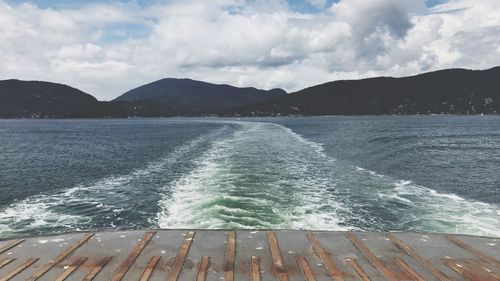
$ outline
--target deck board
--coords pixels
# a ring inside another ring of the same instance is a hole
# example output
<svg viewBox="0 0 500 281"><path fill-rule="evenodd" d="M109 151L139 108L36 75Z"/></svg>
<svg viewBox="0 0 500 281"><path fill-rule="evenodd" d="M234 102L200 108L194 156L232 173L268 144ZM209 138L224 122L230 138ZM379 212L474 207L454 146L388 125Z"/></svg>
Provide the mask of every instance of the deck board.
<svg viewBox="0 0 500 281"><path fill-rule="evenodd" d="M134 230L130 231L65 234L57 236L29 238L0 241L4 250L0 255L0 280L23 281L34 277L40 280L91 281L134 280L162 281L169 280L191 280L206 281L227 280L250 281L285 280L289 281L386 280L500 280L497 249L498 238L453 235L451 239L445 234L393 233L394 234L276 230L269 231L255 230L168 230L146 231Z"/></svg>

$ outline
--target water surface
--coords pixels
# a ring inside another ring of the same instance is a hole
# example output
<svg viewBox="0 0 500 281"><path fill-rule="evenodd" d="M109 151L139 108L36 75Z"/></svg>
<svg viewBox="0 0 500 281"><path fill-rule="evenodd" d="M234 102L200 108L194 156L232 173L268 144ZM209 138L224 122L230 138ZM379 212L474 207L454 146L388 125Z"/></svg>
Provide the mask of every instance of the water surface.
<svg viewBox="0 0 500 281"><path fill-rule="evenodd" d="M223 119L179 118L163 119L79 120L0 120L0 237L41 234L112 227L123 228L279 228L337 230L445 232L500 236L500 117L415 116L411 117L334 117Z"/></svg>

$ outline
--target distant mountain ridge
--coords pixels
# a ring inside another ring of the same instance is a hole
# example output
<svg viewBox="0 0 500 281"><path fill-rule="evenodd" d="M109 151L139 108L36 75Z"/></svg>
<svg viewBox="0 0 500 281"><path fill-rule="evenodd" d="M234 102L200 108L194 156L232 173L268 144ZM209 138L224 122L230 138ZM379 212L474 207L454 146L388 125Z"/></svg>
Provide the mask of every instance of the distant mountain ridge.
<svg viewBox="0 0 500 281"><path fill-rule="evenodd" d="M66 85L41 81L24 81L12 79L0 81L0 118L84 118L102 116L99 112L102 106L100 102L94 97L77 89Z"/></svg>
<svg viewBox="0 0 500 281"><path fill-rule="evenodd" d="M240 88L228 85L220 85L188 79L165 78L128 91L111 102L103 102L84 92L66 85L40 81L22 81L13 79L0 81L0 118L74 118L204 116L210 115L227 116L327 115L438 114L500 114L500 66L485 70L449 69L400 78L384 77L370 78L358 80L344 80L331 82L311 87L289 94L280 89L264 90L253 88Z"/></svg>
<svg viewBox="0 0 500 281"><path fill-rule="evenodd" d="M142 110L151 108L151 106L156 106L156 110L163 110L167 113L178 115L207 114L214 113L232 108L275 99L286 94L283 89L262 90L250 87L243 88L222 84L215 84L188 79L165 78L136 88L125 93L114 100L114 102L133 102L138 106L143 106ZM141 111L136 113L140 115Z"/></svg>
<svg viewBox="0 0 500 281"><path fill-rule="evenodd" d="M381 77L358 80L341 80L310 87L275 100L232 109L222 114L229 116L259 116L292 115L341 115L424 114L493 114L500 113L500 66L485 70L451 69L431 72L403 78Z"/></svg>

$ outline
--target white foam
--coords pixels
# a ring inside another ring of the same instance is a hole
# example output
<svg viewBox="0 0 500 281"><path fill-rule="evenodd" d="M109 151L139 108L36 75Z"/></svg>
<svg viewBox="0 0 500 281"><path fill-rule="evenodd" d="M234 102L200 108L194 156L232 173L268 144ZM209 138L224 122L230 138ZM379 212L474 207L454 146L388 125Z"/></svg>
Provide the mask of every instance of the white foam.
<svg viewBox="0 0 500 281"><path fill-rule="evenodd" d="M300 153L290 150L298 150L310 154L309 158L325 163L325 155L321 145L304 139L303 137L280 125L256 122L231 122L238 124L239 128L230 137L213 143L212 148L196 162L197 166L193 171L165 188L165 195L159 204L162 209L157 216L158 227L167 228L226 228L230 227L249 228L299 228L341 230L346 228L340 226L340 220L335 211L343 206L325 189L331 186L327 178L321 178L319 174L300 163L305 161ZM241 180L253 172L260 179L258 184L265 185L266 192L252 191L252 186L243 187ZM281 158L286 168L279 171L273 163L265 162L273 159L261 155L266 150ZM258 162L260 167L254 171L251 167L234 168L238 161ZM294 203L288 204L278 204L282 192L286 194L292 192ZM266 167L277 170L268 172L283 174L274 179L266 173ZM221 199L226 204L244 204L245 209L220 204ZM298 177L299 181L294 181L290 176ZM244 190L244 194L237 194L237 190ZM262 209L267 210L263 214Z"/></svg>
<svg viewBox="0 0 500 281"><path fill-rule="evenodd" d="M356 169L359 172L368 172L369 175L374 176L381 180L381 186L387 186L384 188L373 188L370 192L377 192L378 197L399 201L407 205L407 209L401 212L401 217L407 216L413 220L417 219L420 223L412 227L415 231L438 232L467 234L491 236L500 236L500 209L497 205L465 199L455 194L442 193L432 189L416 184L409 180L396 180L390 177L372 171Z"/></svg>
<svg viewBox="0 0 500 281"><path fill-rule="evenodd" d="M194 139L179 147L166 157L156 161L148 163L144 168L137 169L125 175L114 175L106 177L88 185L79 185L53 193L44 193L35 195L11 204L0 211L0 237L11 235L17 232L27 232L32 233L42 228L82 230L82 226L86 228L92 227L91 223L93 215L108 220L108 225L113 227L115 223L112 219L126 209L133 210L123 205L127 202L134 203L123 191L142 192L130 183L135 180L151 177L154 173L161 173L185 157L194 149L208 139L215 138L227 131L228 127L224 126L212 132ZM86 210L92 212L91 214L81 213L77 215L65 213L68 204L78 206L86 206ZM113 212L115 216L103 216L99 214Z"/></svg>

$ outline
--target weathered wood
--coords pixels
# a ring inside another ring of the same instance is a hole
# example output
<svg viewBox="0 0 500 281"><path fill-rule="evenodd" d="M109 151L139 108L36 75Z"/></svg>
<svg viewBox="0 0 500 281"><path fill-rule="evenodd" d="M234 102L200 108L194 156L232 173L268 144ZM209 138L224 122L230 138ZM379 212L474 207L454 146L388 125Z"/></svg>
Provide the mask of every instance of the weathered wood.
<svg viewBox="0 0 500 281"><path fill-rule="evenodd" d="M224 280L227 281L233 281L234 277L234 273L235 253L236 233L234 231L230 231L227 235L227 240L226 251L224 269Z"/></svg>
<svg viewBox="0 0 500 281"><path fill-rule="evenodd" d="M389 241L381 242L380 234L327 232L275 231L266 231L266 235L250 235L258 232L246 230L237 231L203 230L195 234L204 241L218 241L222 243L193 244L195 232L173 230L158 230L162 235L157 238L154 232L131 231L110 243L102 243L99 238L91 243L90 235L28 238L23 243L19 240L1 241L3 252L0 256L0 280L50 280L54 281L81 280L85 281L110 280L118 271L122 281L134 278L138 281L163 280L173 281L190 280L202 281L216 279L257 281L271 279L278 281L298 280L311 281L327 279L332 281L347 280L412 280L421 281L430 279L443 281L460 280L500 281L499 268L495 266L498 261L494 251L497 243L494 238L439 234L428 234L430 239L420 239L422 235L388 234ZM98 235L105 241L116 238L118 234L111 232L104 232ZM214 258L211 253L223 255L218 264L210 265L210 260ZM306 245L299 244L297 234L307 235ZM174 258L169 254L171 246L180 247ZM27 257L36 257L41 259L27 265ZM112 258L100 256L104 251L117 260L111 264ZM59 241L69 242L70 236L75 240L65 247ZM325 268L321 274L315 270L317 265ZM179 238L183 240L177 246L171 244ZM77 259L82 256L89 257L86 261ZM143 238L137 241L137 234ZM212 270L218 275L211 274Z"/></svg>
<svg viewBox="0 0 500 281"><path fill-rule="evenodd" d="M283 261L277 238L274 232L275 231L269 231L268 230L267 235L268 245L269 243L274 268L276 271L277 276L279 281L288 281L288 276Z"/></svg>
<svg viewBox="0 0 500 281"><path fill-rule="evenodd" d="M91 269L85 276L82 280L83 281L92 281L101 271L108 263L112 258L111 256L107 256L100 259L94 264L91 267Z"/></svg>
<svg viewBox="0 0 500 281"><path fill-rule="evenodd" d="M336 281L344 281L344 279L341 272L337 267L332 260L330 256L323 247L313 232L307 232L306 235L311 242L314 250L316 254L320 257L324 264L328 272L332 279Z"/></svg>
<svg viewBox="0 0 500 281"><path fill-rule="evenodd" d="M467 260L464 262L468 265L466 266L472 266L476 269L489 275L493 276L494 279L500 281L500 273L496 273L499 271L495 271L494 267L488 263L485 262L481 260Z"/></svg>
<svg viewBox="0 0 500 281"><path fill-rule="evenodd" d="M36 258L32 257L33 258L30 258L20 265L13 270L6 274L4 277L0 278L0 281L6 281L10 280L23 271L39 260L40 259Z"/></svg>
<svg viewBox="0 0 500 281"><path fill-rule="evenodd" d="M136 244L129 254L126 260L115 270L110 279L110 281L121 281L137 258L147 245L155 234L157 232L153 231L147 231L139 243Z"/></svg>
<svg viewBox="0 0 500 281"><path fill-rule="evenodd" d="M345 260L351 265L351 266L356 273L357 273L361 280L366 281L371 281L369 277L366 273L361 267L358 263L356 259L351 259L349 258Z"/></svg>
<svg viewBox="0 0 500 281"><path fill-rule="evenodd" d="M187 255L191 244L195 234L195 232L191 231L187 233L183 243L180 248L178 254L176 258L169 276L168 275L167 281L177 281L178 279Z"/></svg>
<svg viewBox="0 0 500 281"><path fill-rule="evenodd" d="M418 262L436 277L438 280L443 281L452 281L452 279L445 274L434 266L431 262L424 258L419 255L418 253L405 243L394 235L392 234L387 234L387 237L401 249L408 255L414 259Z"/></svg>
<svg viewBox="0 0 500 281"><path fill-rule="evenodd" d="M197 274L196 281L205 281L206 279L208 269L210 260L210 257L208 256L203 256L200 261Z"/></svg>
<svg viewBox="0 0 500 281"><path fill-rule="evenodd" d="M306 280L307 281L316 281L316 279L305 257L297 257L297 261L301 270L303 273Z"/></svg>
<svg viewBox="0 0 500 281"><path fill-rule="evenodd" d="M458 273L464 278L470 281L496 281L500 280L496 278L491 274L478 268L470 267L466 264L456 260L448 259L443 259L443 263Z"/></svg>
<svg viewBox="0 0 500 281"><path fill-rule="evenodd" d="M426 281L421 275L410 266L402 259L398 257L396 258L395 259L395 263L401 268L407 272L414 280L419 281Z"/></svg>
<svg viewBox="0 0 500 281"><path fill-rule="evenodd" d="M25 241L24 239L19 239L21 240L15 240L1 247L0 248L0 254L1 254L9 250Z"/></svg>
<svg viewBox="0 0 500 281"><path fill-rule="evenodd" d="M255 256L252 256L251 258L250 265L251 281L259 281L261 280L260 265L259 258Z"/></svg>
<svg viewBox="0 0 500 281"><path fill-rule="evenodd" d="M16 259L12 258L5 258L7 259L2 259L0 262L0 269L7 265Z"/></svg>
<svg viewBox="0 0 500 281"><path fill-rule="evenodd" d="M33 281L37 280L42 276L52 269L53 267L64 259L71 254L82 245L88 241L94 234L92 233L88 233L90 234L85 234L85 235L62 252L55 258L51 260L44 266L39 270L36 272L29 278L25 281Z"/></svg>
<svg viewBox="0 0 500 281"><path fill-rule="evenodd" d="M67 279L77 268L87 260L87 257L81 257L77 259L61 274L61 275L54 280L56 281L63 281Z"/></svg>
<svg viewBox="0 0 500 281"><path fill-rule="evenodd" d="M500 269L500 262L498 261L494 258L487 255L483 253L479 250L471 246L459 239L451 235L447 235L447 238L452 242L467 251L468 251L481 259L494 266Z"/></svg>
<svg viewBox="0 0 500 281"><path fill-rule="evenodd" d="M152 275L155 269L161 258L162 257L157 256L153 256L148 263L140 279L140 281L148 281Z"/></svg>
<svg viewBox="0 0 500 281"><path fill-rule="evenodd" d="M372 265L390 281L397 281L399 280L395 277L393 272L387 268L385 264L376 256L372 253L369 249L357 236L352 233L347 233L346 235L352 242L355 247L363 253L363 254L368 260L371 265Z"/></svg>

